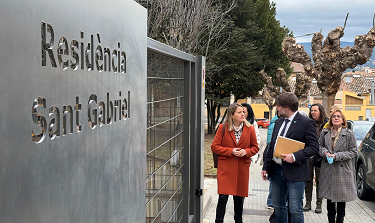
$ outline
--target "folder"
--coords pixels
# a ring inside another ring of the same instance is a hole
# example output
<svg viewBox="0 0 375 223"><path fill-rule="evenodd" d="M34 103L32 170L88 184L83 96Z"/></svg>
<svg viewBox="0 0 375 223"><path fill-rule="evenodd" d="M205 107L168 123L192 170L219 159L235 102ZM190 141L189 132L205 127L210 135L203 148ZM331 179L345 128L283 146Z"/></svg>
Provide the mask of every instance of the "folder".
<svg viewBox="0 0 375 223"><path fill-rule="evenodd" d="M306 144L292 139L291 139L281 136L279 136L276 143L273 156L276 157L283 159L286 158L280 155L283 154L290 154L298 151L302 149L304 149L305 145Z"/></svg>

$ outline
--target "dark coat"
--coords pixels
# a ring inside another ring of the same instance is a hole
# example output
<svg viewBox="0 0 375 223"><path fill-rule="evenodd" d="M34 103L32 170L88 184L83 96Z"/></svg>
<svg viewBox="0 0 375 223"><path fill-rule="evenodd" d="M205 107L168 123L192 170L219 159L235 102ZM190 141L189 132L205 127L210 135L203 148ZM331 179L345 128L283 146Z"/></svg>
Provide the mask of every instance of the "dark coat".
<svg viewBox="0 0 375 223"><path fill-rule="evenodd" d="M309 173L309 158L317 154L319 150L319 147L316 130L314 121L311 119L303 116L297 112L285 136L285 137L299 141L305 143L305 148L292 154L294 154L296 161L292 163L282 161L282 166L283 172L286 178L290 181L306 181L310 178ZM276 120L274 129L271 140L269 145L270 147L267 153L264 161L263 170L267 171L269 177L273 177L272 176L274 165L279 165L272 161L274 148L276 140L279 130L281 126L284 121L284 118L280 118Z"/></svg>
<svg viewBox="0 0 375 223"><path fill-rule="evenodd" d="M313 165L318 168L322 167L321 166L322 157L319 154L319 153L316 155L315 155L313 160L311 160L315 163ZM324 127L326 124L327 122L328 124L329 118L327 117L326 116L323 123L320 127L320 134L324 128Z"/></svg>
<svg viewBox="0 0 375 223"><path fill-rule="evenodd" d="M357 196L356 192L354 160L357 155L357 146L354 132L349 129L342 129L333 151L332 152L331 139L331 131L328 129L324 129L321 133L319 140L320 149L319 150L320 156L323 157L320 173L319 193L319 197L329 199L333 202L347 202L355 200ZM336 155L333 163L329 164L325 155L326 151Z"/></svg>
<svg viewBox="0 0 375 223"><path fill-rule="evenodd" d="M259 151L255 131L253 126L248 127L244 125L242 134L238 143L236 143L236 139L233 131L228 132L227 124L224 126L226 127L224 135L222 135L223 131L223 123L219 127L211 146L211 150L215 153L219 155L218 160L217 176L218 188L218 194L233 195L244 197L248 197L249 173L249 169L251 161L251 156L255 155ZM233 148L241 148L246 150L246 157L237 157L232 155Z"/></svg>

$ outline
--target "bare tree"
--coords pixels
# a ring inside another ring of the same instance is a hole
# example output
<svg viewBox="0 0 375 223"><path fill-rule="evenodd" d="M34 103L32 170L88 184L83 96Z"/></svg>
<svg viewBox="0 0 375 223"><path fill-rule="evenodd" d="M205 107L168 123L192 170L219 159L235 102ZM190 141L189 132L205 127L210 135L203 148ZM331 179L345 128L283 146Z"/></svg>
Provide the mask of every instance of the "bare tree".
<svg viewBox="0 0 375 223"><path fill-rule="evenodd" d="M268 106L269 110L269 119L271 120L273 116L272 113L272 111L275 106L275 98L279 95L274 92L270 91L270 89L268 89L266 84L265 83L262 93L262 98L266 105Z"/></svg>
<svg viewBox="0 0 375 223"><path fill-rule="evenodd" d="M348 46L344 48L340 48L340 39L344 34L344 28L338 26L338 27L330 31L323 44L322 45L323 35L319 32L315 33L312 38L311 44L312 48L313 64L309 55L304 50L303 46L295 43L295 39L290 37L285 37L282 46L283 51L289 60L303 64L306 75L317 80L317 85L323 94L323 105L328 113L330 108L334 103L335 96L340 86L342 74L346 69L355 67L359 64L363 64L367 62L371 56L375 45L375 28L372 28L367 34L356 36L353 48Z"/></svg>
<svg viewBox="0 0 375 223"><path fill-rule="evenodd" d="M230 14L236 6L236 0L222 1L224 0L148 0L146 6L148 9L148 37L152 38L165 44L191 54L197 54L204 55L206 59L206 88L211 82L211 77L216 74L219 70L223 69L223 65L218 65L213 62L216 55L224 49L230 38L231 32L226 32L233 23ZM208 114L213 111L214 116L216 107L220 116L220 107L225 99L212 98L211 95L206 93L207 105ZM208 121L209 125L218 121L208 115ZM208 132L212 133L213 128L209 127Z"/></svg>
<svg viewBox="0 0 375 223"><path fill-rule="evenodd" d="M287 92L291 92L292 89L287 79L287 75L283 68L278 68L276 75L276 81L280 87L275 87L273 83L272 78L265 73L264 70L260 71L262 79L265 83L262 94L262 98L265 103L269 108L270 120L272 117L272 111L274 106L274 101L277 96L282 93ZM306 95L311 86L312 77L307 76L305 72L296 74L296 81L294 93L299 99L302 95Z"/></svg>
<svg viewBox="0 0 375 223"><path fill-rule="evenodd" d="M215 50L209 54L208 47L209 49L211 43L217 44L217 51L226 43L229 35L222 35L222 31L226 25L226 20L230 11L234 10L235 4L235 0L232 0L224 6L221 1L209 0L150 0L147 5L148 11L148 36L165 44L188 53L204 53L207 58L214 56Z"/></svg>

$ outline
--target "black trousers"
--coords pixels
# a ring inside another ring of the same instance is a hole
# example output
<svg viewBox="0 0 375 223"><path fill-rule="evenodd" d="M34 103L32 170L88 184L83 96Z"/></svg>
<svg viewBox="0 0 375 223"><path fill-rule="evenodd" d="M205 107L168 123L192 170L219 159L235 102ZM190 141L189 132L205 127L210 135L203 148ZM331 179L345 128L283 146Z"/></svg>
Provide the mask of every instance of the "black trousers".
<svg viewBox="0 0 375 223"><path fill-rule="evenodd" d="M343 223L345 215L345 212L346 202L337 202L337 206L336 208L336 203L331 201L327 199L327 207L328 217L329 223ZM335 220L336 217L336 222ZM337 217L336 215L337 213Z"/></svg>
<svg viewBox="0 0 375 223"><path fill-rule="evenodd" d="M319 184L320 172L320 168L314 166L314 160L313 160L309 162L310 179L306 182L305 188L305 192L306 202L307 203L311 204L313 191L313 187L314 171L315 169L315 173L316 191L316 205L321 205L322 203L323 198L319 198L318 196L319 192Z"/></svg>
<svg viewBox="0 0 375 223"><path fill-rule="evenodd" d="M225 212L227 202L229 195L227 195L219 194L219 197L217 206L215 223L223 223ZM243 204L244 198L239 196L233 196L234 204L234 217L235 223L242 223Z"/></svg>

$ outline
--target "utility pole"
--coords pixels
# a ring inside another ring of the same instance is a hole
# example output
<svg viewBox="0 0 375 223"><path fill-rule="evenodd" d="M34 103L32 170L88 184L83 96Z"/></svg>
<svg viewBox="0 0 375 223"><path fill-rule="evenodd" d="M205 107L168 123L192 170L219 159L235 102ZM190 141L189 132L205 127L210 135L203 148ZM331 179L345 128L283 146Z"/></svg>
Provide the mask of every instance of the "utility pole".
<svg viewBox="0 0 375 223"><path fill-rule="evenodd" d="M375 82L374 78L364 78L367 80L371 80L371 92L370 101L370 105L374 105L374 80Z"/></svg>
<svg viewBox="0 0 375 223"><path fill-rule="evenodd" d="M374 81L375 81L373 77L371 80L371 105L374 105Z"/></svg>

